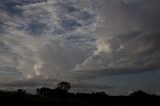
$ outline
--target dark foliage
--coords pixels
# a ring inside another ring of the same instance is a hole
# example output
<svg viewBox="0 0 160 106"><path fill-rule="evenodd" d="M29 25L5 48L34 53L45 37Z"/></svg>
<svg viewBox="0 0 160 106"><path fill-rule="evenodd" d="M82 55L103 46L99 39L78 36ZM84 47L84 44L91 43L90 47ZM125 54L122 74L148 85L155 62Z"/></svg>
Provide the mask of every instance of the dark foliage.
<svg viewBox="0 0 160 106"><path fill-rule="evenodd" d="M151 95L146 93L141 90L137 91L131 94L130 96L151 96Z"/></svg>
<svg viewBox="0 0 160 106"><path fill-rule="evenodd" d="M57 86L56 90L64 92L68 92L71 88L71 84L67 82L63 81L65 82L61 82L57 84Z"/></svg>
<svg viewBox="0 0 160 106"><path fill-rule="evenodd" d="M45 88L46 87L38 88L36 90L36 94L40 96L64 96L70 94L68 92L71 88L71 84L67 82L62 82L58 83L56 88L55 89Z"/></svg>
<svg viewBox="0 0 160 106"><path fill-rule="evenodd" d="M155 105L160 104L159 101L160 100L159 96L151 95L146 93L141 90L135 92L128 96L110 96L108 95L104 92L83 93L72 93L68 92L71 87L70 83L66 82L60 82L62 83L58 83L56 88L54 89L44 87L36 89L36 94L34 95L27 93L27 91L22 89L18 89L17 91L0 91L0 99L2 102L9 103L21 102L32 103L46 103L51 103L55 105L83 105L98 106L103 104L110 106L127 106L146 105ZM143 95L143 99L142 97Z"/></svg>

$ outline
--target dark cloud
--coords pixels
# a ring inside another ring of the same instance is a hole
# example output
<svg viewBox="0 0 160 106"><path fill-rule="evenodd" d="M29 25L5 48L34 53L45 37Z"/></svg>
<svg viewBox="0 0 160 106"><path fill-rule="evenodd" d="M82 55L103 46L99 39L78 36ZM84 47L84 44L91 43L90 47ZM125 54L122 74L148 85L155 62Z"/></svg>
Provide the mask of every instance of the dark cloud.
<svg viewBox="0 0 160 106"><path fill-rule="evenodd" d="M6 1L3 0L0 4L0 9L7 12L9 15L16 15L14 14L19 15L22 13L22 10L17 8L16 6L21 4L20 3L16 1L10 1L12 0Z"/></svg>
<svg viewBox="0 0 160 106"><path fill-rule="evenodd" d="M92 74L92 70L97 70L97 74L94 75L96 75L99 73L103 75L122 74L129 73L133 73L157 70L160 68L159 65L160 61L159 60L160 56L159 55L160 51L159 50L159 41L160 43L159 34L159 28L160 30L159 23L159 18L155 19L155 17L159 17L159 5L159 1L139 0L133 2L132 0L122 0L120 1L103 1L101 12L99 12L100 16L99 24L97 26L97 31L96 29L97 35L97 50L95 50L94 54L85 60L82 64L79 65L74 69L79 70L90 70ZM99 71L102 70L104 71Z"/></svg>
<svg viewBox="0 0 160 106"><path fill-rule="evenodd" d="M48 28L48 26L46 24L42 23L40 23L40 22L36 20L32 20L27 26L23 26L24 28L24 30L26 30L33 36L40 36L44 34L45 34L45 32ZM22 27L22 26L21 25L21 27Z"/></svg>
<svg viewBox="0 0 160 106"><path fill-rule="evenodd" d="M4 23L0 21L0 33L5 33L5 24Z"/></svg>
<svg viewBox="0 0 160 106"><path fill-rule="evenodd" d="M8 14L8 15L12 16L13 15L22 16L23 10L18 7L19 6L21 6L31 4L43 2L46 2L48 0L13 0L15 1L11 0L4 0L0 2L0 10L6 11Z"/></svg>
<svg viewBox="0 0 160 106"><path fill-rule="evenodd" d="M65 28L67 30L72 30L80 26L82 26L78 23L76 22L78 21L71 19L67 19L65 16L64 18L61 22L62 29L63 28Z"/></svg>
<svg viewBox="0 0 160 106"><path fill-rule="evenodd" d="M1 83L0 86L7 87L19 88L23 88L27 87L30 88L28 87L34 88L43 86L48 87L52 87L56 85L57 81L58 80L52 79L45 79L39 78L41 79L37 78L33 78L35 79L23 80L14 81L3 83Z"/></svg>
<svg viewBox="0 0 160 106"><path fill-rule="evenodd" d="M160 52L159 47L160 43L160 21L159 23L160 15L160 2L156 0L100 0L46 0L3 0L0 4L0 58L0 67L1 79L9 79L2 86L36 86L40 85L45 86L50 86L52 81L44 80L44 78L53 79L57 80L52 82L56 82L60 79L78 82L80 82L85 79L90 79L99 77L117 75L138 73L142 72L158 70L160 69L159 62L160 64ZM20 76L20 78L12 78L15 76ZM33 79L39 76L42 77L38 79ZM94 85L93 87L101 88L101 87ZM82 86L87 88L87 84ZM23 81L16 81L21 79ZM80 87L82 85L75 85Z"/></svg>

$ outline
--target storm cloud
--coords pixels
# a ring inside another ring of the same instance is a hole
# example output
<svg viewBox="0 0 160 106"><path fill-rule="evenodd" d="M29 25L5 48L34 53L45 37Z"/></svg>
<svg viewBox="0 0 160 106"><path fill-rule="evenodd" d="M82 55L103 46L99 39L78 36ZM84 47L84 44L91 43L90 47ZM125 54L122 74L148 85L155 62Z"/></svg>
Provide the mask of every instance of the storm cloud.
<svg viewBox="0 0 160 106"><path fill-rule="evenodd" d="M159 35L159 28L160 30L158 16L159 18L159 9L157 9L159 6L159 2L153 1L149 1L138 0L133 2L132 0L124 0L119 1L110 0L104 2L102 5L101 12L99 16L100 17L98 23L99 23L96 28L96 38L97 36L96 46L97 48L92 55L88 58L81 64L76 67L77 70L107 70L103 72L107 74L114 73L114 68L115 70L115 74L122 73L132 73L143 72L149 70L157 70L160 68L159 65L159 40L160 42Z"/></svg>
<svg viewBox="0 0 160 106"><path fill-rule="evenodd" d="M159 47L160 43L160 14L160 2L156 0L13 0L3 0L0 4L0 76L0 80L4 86L16 86L9 83L15 82L16 85L28 86L49 85L53 85L44 79L55 79L55 82L62 80L67 80L76 84L84 80L107 76L127 74L140 73L150 71L155 71L160 69L160 52ZM38 83L39 81L43 82L42 79L46 83Z"/></svg>

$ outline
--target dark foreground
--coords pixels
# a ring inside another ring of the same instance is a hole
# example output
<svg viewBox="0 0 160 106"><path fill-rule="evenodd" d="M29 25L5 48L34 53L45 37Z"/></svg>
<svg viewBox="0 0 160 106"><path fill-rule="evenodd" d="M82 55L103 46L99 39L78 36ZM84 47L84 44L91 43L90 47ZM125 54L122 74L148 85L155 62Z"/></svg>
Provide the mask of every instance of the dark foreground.
<svg viewBox="0 0 160 106"><path fill-rule="evenodd" d="M0 97L1 103L6 104L26 104L37 104L44 105L48 104L57 105L64 105L69 106L67 105L81 106L85 105L92 106L97 106L101 105L110 106L143 106L147 105L152 106L160 106L160 97L156 96L140 96L142 97L134 96L116 96L118 97L110 96L102 96L84 95L76 95L64 96L46 97L33 95L29 95L27 96L2 96Z"/></svg>
<svg viewBox="0 0 160 106"><path fill-rule="evenodd" d="M21 89L16 90L18 91L0 91L0 103L5 105L8 104L15 105L13 104L28 105L26 106L33 105L41 105L52 104L48 106L58 106L62 105L67 106L85 106L83 105L92 106L99 106L103 105L108 106L160 106L160 97L158 96L149 94L144 92L140 90L133 93L127 96L110 96L108 95L104 92L83 93L72 93L68 92L71 87L69 83L67 82L62 82L58 84L58 85L55 89L45 88L46 87L38 88L36 90L36 94L30 94L26 92L28 91Z"/></svg>

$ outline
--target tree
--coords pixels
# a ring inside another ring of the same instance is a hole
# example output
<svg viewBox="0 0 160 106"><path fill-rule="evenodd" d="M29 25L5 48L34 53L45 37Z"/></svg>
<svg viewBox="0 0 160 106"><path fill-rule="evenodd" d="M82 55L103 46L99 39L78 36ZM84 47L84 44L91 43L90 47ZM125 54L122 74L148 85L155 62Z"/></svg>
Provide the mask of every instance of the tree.
<svg viewBox="0 0 160 106"><path fill-rule="evenodd" d="M131 96L152 96L148 94L141 90L139 90L135 92L130 95Z"/></svg>
<svg viewBox="0 0 160 106"><path fill-rule="evenodd" d="M18 95L26 95L27 93L27 91L22 89L18 89L17 91Z"/></svg>
<svg viewBox="0 0 160 106"><path fill-rule="evenodd" d="M71 84L68 82L65 81L58 83L56 89L60 91L67 92L71 89Z"/></svg>
<svg viewBox="0 0 160 106"><path fill-rule="evenodd" d="M36 91L36 95L40 95L40 88L37 88Z"/></svg>
<svg viewBox="0 0 160 106"><path fill-rule="evenodd" d="M36 89L36 93L37 95L46 96L50 96L51 95L53 90L49 88L41 87L43 88L38 88Z"/></svg>

